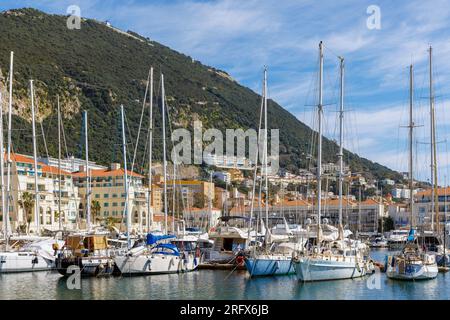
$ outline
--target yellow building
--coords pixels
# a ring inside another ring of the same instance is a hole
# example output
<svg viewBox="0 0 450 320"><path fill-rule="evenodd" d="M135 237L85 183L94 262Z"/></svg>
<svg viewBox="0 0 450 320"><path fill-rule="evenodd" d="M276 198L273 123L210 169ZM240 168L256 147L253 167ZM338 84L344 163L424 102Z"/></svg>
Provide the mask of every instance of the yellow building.
<svg viewBox="0 0 450 320"><path fill-rule="evenodd" d="M204 181L196 180L168 180L167 187L168 191L172 192L173 186L175 182L175 187L177 191L181 191L185 205L185 207L192 207L194 202L194 196L196 193L200 193L204 195L208 199L212 199L213 202L215 197L214 183ZM163 186L160 184L161 188Z"/></svg>
<svg viewBox="0 0 450 320"><path fill-rule="evenodd" d="M147 216L147 206L148 190L143 184L144 176L134 172L127 171L128 177L130 184L127 197L124 186L124 176L125 172L123 168L120 168L120 164L115 163L106 169L98 169L90 170L91 184L91 204L96 200L99 204L99 212L94 212L91 208L91 222L100 222L110 217L116 218L125 221L125 205L128 200L128 207L132 218L131 222L132 228L141 230L145 229ZM81 166L79 171L73 174L74 183L78 186L81 200L79 211L80 216L85 218L86 214L86 172L85 168Z"/></svg>

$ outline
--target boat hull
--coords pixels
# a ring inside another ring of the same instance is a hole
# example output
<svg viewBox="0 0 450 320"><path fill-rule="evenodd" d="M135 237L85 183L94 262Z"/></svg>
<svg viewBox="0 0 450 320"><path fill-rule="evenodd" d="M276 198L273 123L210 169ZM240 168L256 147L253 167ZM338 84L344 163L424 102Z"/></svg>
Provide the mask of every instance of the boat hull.
<svg viewBox="0 0 450 320"><path fill-rule="evenodd" d="M287 275L294 274L295 270L292 261L291 257L272 257L258 257L254 258L250 257L245 259L245 266L251 277L260 276L266 276Z"/></svg>
<svg viewBox="0 0 450 320"><path fill-rule="evenodd" d="M52 270L55 266L53 261L44 258L39 255L32 252L4 252L0 254L0 273L9 273L26 272L43 271L47 271Z"/></svg>
<svg viewBox="0 0 450 320"><path fill-rule="evenodd" d="M136 256L130 256L124 255L115 257L114 261L118 269L122 275L141 275L164 274L187 272L195 270L198 267L199 259L192 254L188 254L184 258L180 256L161 254L144 254Z"/></svg>
<svg viewBox="0 0 450 320"><path fill-rule="evenodd" d="M400 272L398 266L390 267L389 265L386 271L386 276L391 279L400 280L428 280L436 278L438 273L438 266L435 264L431 265L427 265L407 264L404 271Z"/></svg>
<svg viewBox="0 0 450 320"><path fill-rule="evenodd" d="M301 257L294 260L293 263L298 280L303 281L317 281L336 280L357 278L365 276L367 274L367 270L362 263L356 263L353 261L340 261L320 259L305 257Z"/></svg>
<svg viewBox="0 0 450 320"><path fill-rule="evenodd" d="M68 276L72 275L74 271L71 266L78 267L82 276L92 276L99 277L112 275L115 269L114 266L114 262L111 258L105 257L66 257L62 258L56 258L56 268L59 273L64 276Z"/></svg>

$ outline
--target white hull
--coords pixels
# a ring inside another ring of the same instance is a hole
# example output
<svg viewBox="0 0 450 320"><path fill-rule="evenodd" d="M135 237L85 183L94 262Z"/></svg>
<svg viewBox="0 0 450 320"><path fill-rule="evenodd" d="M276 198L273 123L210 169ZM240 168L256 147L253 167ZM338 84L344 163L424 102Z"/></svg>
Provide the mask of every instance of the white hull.
<svg viewBox="0 0 450 320"><path fill-rule="evenodd" d="M391 279L400 280L427 280L436 278L438 274L438 267L436 263L430 264L412 263L410 264L406 264L404 268L400 268L396 263L394 266L388 265L386 272L387 277Z"/></svg>
<svg viewBox="0 0 450 320"><path fill-rule="evenodd" d="M4 252L0 253L0 273L28 272L37 271L45 271L52 270L55 266L54 261L44 258L37 254L33 252L28 252Z"/></svg>
<svg viewBox="0 0 450 320"><path fill-rule="evenodd" d="M186 254L186 258L183 259L182 256L169 255L163 254L143 254L136 256L117 256L114 260L121 273L127 275L140 275L163 274L185 272L192 271L196 269L200 261L192 254Z"/></svg>
<svg viewBox="0 0 450 320"><path fill-rule="evenodd" d="M301 257L293 261L295 271L298 279L301 281L318 281L331 280L348 279L362 277L367 274L367 268L364 263L360 262L356 263L354 259L347 258L347 261L339 260L333 257L329 259L320 257L319 258L309 257Z"/></svg>

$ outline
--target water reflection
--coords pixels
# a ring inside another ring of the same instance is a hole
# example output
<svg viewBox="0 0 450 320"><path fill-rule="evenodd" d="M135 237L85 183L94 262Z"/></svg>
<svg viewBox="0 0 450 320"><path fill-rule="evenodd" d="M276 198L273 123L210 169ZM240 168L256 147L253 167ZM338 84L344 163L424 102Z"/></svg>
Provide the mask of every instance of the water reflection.
<svg viewBox="0 0 450 320"><path fill-rule="evenodd" d="M62 277L57 272L42 272L0 275L0 299L148 299L232 299L236 300L255 299L324 299L329 300L344 299L348 300L359 299L450 299L450 274L439 274L436 280L410 282L390 280L384 273L379 273L379 289L370 289L369 277L346 280L306 283L298 282L295 276L289 276L250 278L246 271L208 270L199 270L193 273L134 277L86 278L81 279L81 290L70 290L67 286L67 279ZM382 261L387 250L378 250L372 253L372 257Z"/></svg>

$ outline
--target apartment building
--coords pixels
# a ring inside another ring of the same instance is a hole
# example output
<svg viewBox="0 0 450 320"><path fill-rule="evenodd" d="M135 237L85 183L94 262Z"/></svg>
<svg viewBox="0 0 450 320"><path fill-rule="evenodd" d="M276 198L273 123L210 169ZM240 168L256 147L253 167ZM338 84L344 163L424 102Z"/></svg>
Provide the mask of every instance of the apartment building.
<svg viewBox="0 0 450 320"><path fill-rule="evenodd" d="M147 223L147 217L148 207L147 203L148 195L148 189L143 185L144 176L129 170L127 171L129 182L128 197L125 191L124 178L125 170L117 163L113 163L108 169L90 169L91 203L97 201L100 207L99 212L94 212L91 208L91 222L100 222L110 217L120 219L125 222L126 217L125 213L126 203L132 219L131 222L132 226L135 230L141 226L145 227ZM79 214L84 220L86 217L86 179L87 175L85 167L80 166L80 170L72 175L75 184L78 188L81 200L79 208Z"/></svg>
<svg viewBox="0 0 450 320"><path fill-rule="evenodd" d="M33 200L35 196L35 174L34 161L32 157L20 154L11 154L12 163L11 168L11 184L10 221L11 227L13 231L24 228L29 222L30 232L36 232L35 210L33 201L33 207L27 207L24 201L25 194L31 194ZM38 177L39 211L40 213L40 223L41 229L56 230L59 228L59 175L57 167L47 165L38 161L37 173ZM71 228L76 221L77 213L80 200L78 193L78 188L73 182L71 173L61 169L61 221L64 227ZM5 176L6 174L6 165L5 167Z"/></svg>

